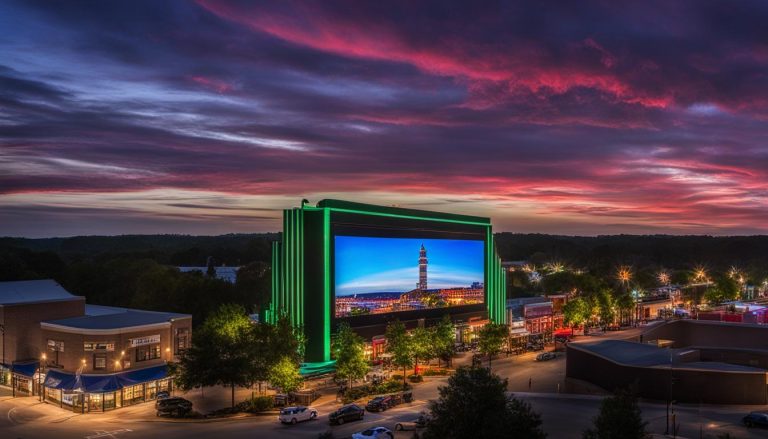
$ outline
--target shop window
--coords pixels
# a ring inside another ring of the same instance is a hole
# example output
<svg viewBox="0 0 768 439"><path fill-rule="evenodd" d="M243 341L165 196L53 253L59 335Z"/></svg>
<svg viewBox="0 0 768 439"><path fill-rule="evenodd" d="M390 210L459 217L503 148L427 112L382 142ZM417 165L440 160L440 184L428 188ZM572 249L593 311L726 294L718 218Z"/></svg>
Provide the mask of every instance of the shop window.
<svg viewBox="0 0 768 439"><path fill-rule="evenodd" d="M107 361L107 354L102 353L98 353L93 355L93 366L94 370L102 370L106 369Z"/></svg>
<svg viewBox="0 0 768 439"><path fill-rule="evenodd" d="M160 345L144 345L136 348L136 362L148 361L149 360L160 359Z"/></svg>
<svg viewBox="0 0 768 439"><path fill-rule="evenodd" d="M190 347L190 328L176 328L175 347L174 351L176 355L180 355L185 350Z"/></svg>

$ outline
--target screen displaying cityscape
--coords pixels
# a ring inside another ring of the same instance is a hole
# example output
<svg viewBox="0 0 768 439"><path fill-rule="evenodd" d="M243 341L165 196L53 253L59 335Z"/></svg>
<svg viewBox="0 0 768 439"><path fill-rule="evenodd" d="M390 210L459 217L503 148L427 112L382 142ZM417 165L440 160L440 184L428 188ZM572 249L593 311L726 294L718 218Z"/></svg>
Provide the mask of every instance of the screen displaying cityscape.
<svg viewBox="0 0 768 439"><path fill-rule="evenodd" d="M335 316L342 317L478 304L484 303L484 241L475 240L365 237L337 235L334 240Z"/></svg>

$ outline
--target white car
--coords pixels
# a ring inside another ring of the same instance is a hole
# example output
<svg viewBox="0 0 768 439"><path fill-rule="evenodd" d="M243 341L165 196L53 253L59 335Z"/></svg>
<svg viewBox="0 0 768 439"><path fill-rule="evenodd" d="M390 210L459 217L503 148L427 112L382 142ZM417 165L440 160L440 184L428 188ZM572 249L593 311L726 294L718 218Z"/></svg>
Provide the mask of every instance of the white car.
<svg viewBox="0 0 768 439"><path fill-rule="evenodd" d="M282 409L279 416L279 422L286 424L295 424L298 422L313 420L317 418L318 414L316 409L311 407L297 406L295 407L287 407Z"/></svg>
<svg viewBox="0 0 768 439"><path fill-rule="evenodd" d="M393 439L394 435L389 429L382 427L373 427L375 428L368 429L361 432L355 433L352 435L352 439Z"/></svg>

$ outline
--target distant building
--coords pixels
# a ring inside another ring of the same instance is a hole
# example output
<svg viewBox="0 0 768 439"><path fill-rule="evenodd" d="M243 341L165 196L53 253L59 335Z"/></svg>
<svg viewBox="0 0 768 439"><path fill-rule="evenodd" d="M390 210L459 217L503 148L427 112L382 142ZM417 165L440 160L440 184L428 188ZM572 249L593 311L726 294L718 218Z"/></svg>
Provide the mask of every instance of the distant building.
<svg viewBox="0 0 768 439"><path fill-rule="evenodd" d="M3 340L5 383L11 386L15 395L39 395L43 400L81 413L100 412L154 399L158 392L171 390L171 381L167 373L166 363L175 359L191 344L191 316L187 314L159 312L85 304L84 298L72 295L52 280L17 282L0 282L0 323L5 328Z"/></svg>
<svg viewBox="0 0 768 439"><path fill-rule="evenodd" d="M233 284L236 283L237 275L237 271L241 268L238 266L234 267L222 266L214 267L215 273L215 277ZM208 267L204 266L180 266L176 268L178 268L180 272L191 272L198 271L204 274L207 274Z"/></svg>

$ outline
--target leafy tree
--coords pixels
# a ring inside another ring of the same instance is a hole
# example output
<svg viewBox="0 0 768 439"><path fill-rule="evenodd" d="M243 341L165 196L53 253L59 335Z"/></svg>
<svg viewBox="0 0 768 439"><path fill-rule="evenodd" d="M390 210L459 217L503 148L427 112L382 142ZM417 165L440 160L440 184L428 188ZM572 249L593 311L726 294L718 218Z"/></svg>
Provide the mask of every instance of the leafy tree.
<svg viewBox="0 0 768 439"><path fill-rule="evenodd" d="M612 397L605 398L602 402L599 414L594 418L593 427L583 432L583 439L643 439L647 437L646 427L647 423L642 420L642 414L637 399L632 391L628 389L618 390Z"/></svg>
<svg viewBox="0 0 768 439"><path fill-rule="evenodd" d="M482 327L479 333L478 345L478 349L483 355L487 355L489 360L489 369L491 366L492 357L500 353L503 345L509 334L509 330L507 326L503 324L489 323Z"/></svg>
<svg viewBox="0 0 768 439"><path fill-rule="evenodd" d="M620 322L628 322L632 320L632 316L634 312L636 305L634 300L630 293L626 292L621 292L615 299L615 304L619 312L619 318Z"/></svg>
<svg viewBox="0 0 768 439"><path fill-rule="evenodd" d="M419 360L427 360L435 356L435 352L433 331L429 329L421 327L418 327L410 333L411 339L410 345L414 366L414 374L417 374L418 370L418 364Z"/></svg>
<svg viewBox="0 0 768 439"><path fill-rule="evenodd" d="M397 367L403 369L403 385L406 386L406 368L410 367L413 363L413 359L411 349L411 338L407 332L403 323L396 319L395 321L388 323L385 333L387 342L386 349L392 356L392 364Z"/></svg>
<svg viewBox="0 0 768 439"><path fill-rule="evenodd" d="M738 284L735 280L728 276L717 276L714 281L714 284L708 287L704 294L705 299L711 304L718 305L724 302L734 300L738 298L740 289Z"/></svg>
<svg viewBox="0 0 768 439"><path fill-rule="evenodd" d="M235 286L241 296L252 298L258 310L264 309L268 306L271 296L271 268L268 263L261 261L256 261L243 266L238 269Z"/></svg>
<svg viewBox="0 0 768 439"><path fill-rule="evenodd" d="M235 387L240 386L249 386L252 382L252 375L251 371L253 356L251 331L253 327L244 310L240 305L225 304L212 314L196 332L191 346L180 359L176 381L183 390L201 386L225 385L230 386L232 408L235 404Z"/></svg>
<svg viewBox="0 0 768 439"><path fill-rule="evenodd" d="M287 314L281 314L278 318L273 328L271 344L272 348L272 354L274 358L288 357L297 365L303 360L304 336L301 330L293 326Z"/></svg>
<svg viewBox="0 0 768 439"><path fill-rule="evenodd" d="M349 380L350 388L352 388L354 379L363 378L370 368L368 362L365 357L365 343L364 339L354 332L346 322L342 322L339 327L332 349L336 363L336 375L340 378Z"/></svg>
<svg viewBox="0 0 768 439"><path fill-rule="evenodd" d="M436 354L439 358L445 361L447 366L455 353L455 327L449 315L444 315L440 322L432 328L433 332L433 342Z"/></svg>
<svg viewBox="0 0 768 439"><path fill-rule="evenodd" d="M303 384L303 379L300 373L298 364L289 356L284 356L279 359L270 369L268 376L268 380L273 386L278 388L284 393L289 393L300 389Z"/></svg>
<svg viewBox="0 0 768 439"><path fill-rule="evenodd" d="M585 299L580 296L578 296L568 300L563 306L564 323L574 328L578 326L584 325L591 316L591 309L589 304Z"/></svg>
<svg viewBox="0 0 768 439"><path fill-rule="evenodd" d="M600 320L604 329L608 325L614 321L615 317L614 300L610 290L604 289L597 294L597 302Z"/></svg>
<svg viewBox="0 0 768 439"><path fill-rule="evenodd" d="M439 399L430 403L431 417L423 434L423 439L460 439L476 437L480 438L515 437L537 439L547 437L540 427L542 423L539 415L533 411L529 405L506 394L507 380L503 380L486 368L473 368L461 367L448 379L448 385L439 388Z"/></svg>

